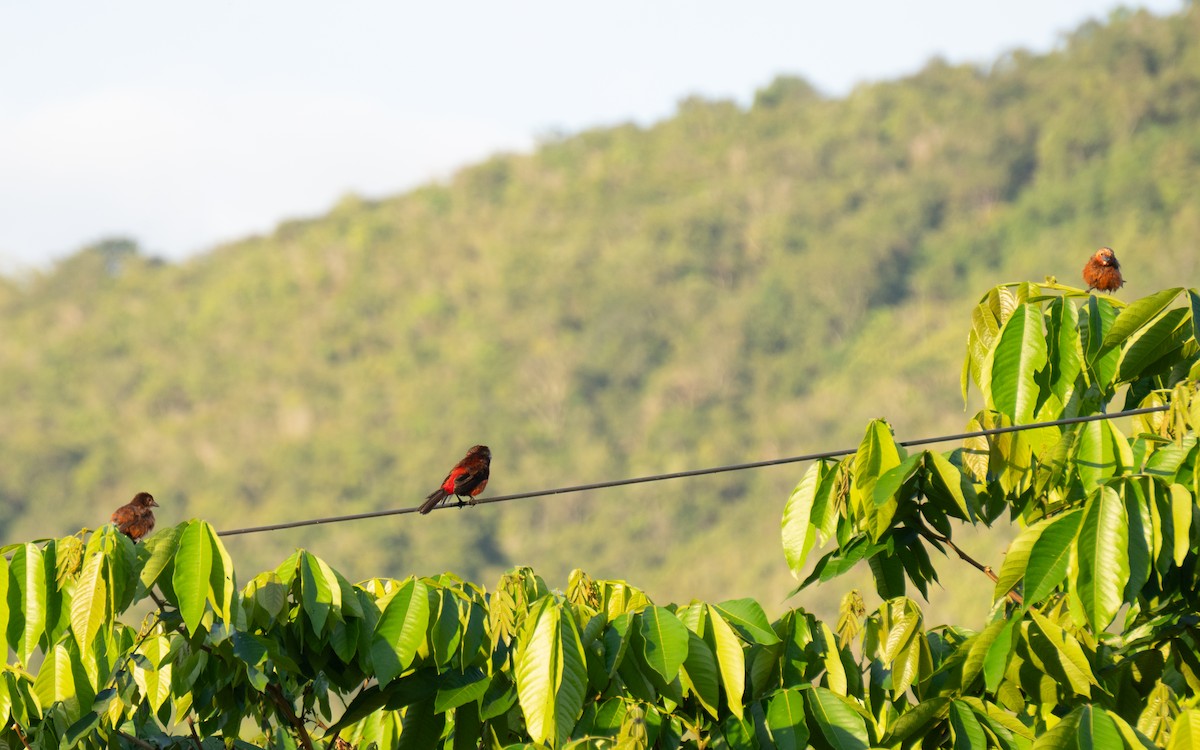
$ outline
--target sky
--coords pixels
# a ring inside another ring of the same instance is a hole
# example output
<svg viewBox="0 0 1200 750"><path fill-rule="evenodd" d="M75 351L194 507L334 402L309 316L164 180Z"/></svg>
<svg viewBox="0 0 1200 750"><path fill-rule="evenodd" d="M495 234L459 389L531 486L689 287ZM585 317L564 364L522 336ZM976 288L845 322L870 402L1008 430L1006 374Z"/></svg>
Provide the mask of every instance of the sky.
<svg viewBox="0 0 1200 750"><path fill-rule="evenodd" d="M348 192L372 198L399 193L499 151L530 150L541 136L630 121L648 124L671 115L678 101L692 94L747 103L778 74L801 75L828 95L844 95L860 82L894 78L918 71L931 57L985 64L1015 48L1046 52L1088 18L1103 19L1118 4L1110 0L861 0L857 2L665 0L609 0L603 4L538 0L414 3L357 0L351 3L268 0L184 4L140 1L34 3L0 0L0 273L43 266L97 240L119 236L135 239L150 254L177 260L253 233L267 233L282 220L322 214ZM1183 0L1145 0L1129 5L1167 14L1181 9Z"/></svg>

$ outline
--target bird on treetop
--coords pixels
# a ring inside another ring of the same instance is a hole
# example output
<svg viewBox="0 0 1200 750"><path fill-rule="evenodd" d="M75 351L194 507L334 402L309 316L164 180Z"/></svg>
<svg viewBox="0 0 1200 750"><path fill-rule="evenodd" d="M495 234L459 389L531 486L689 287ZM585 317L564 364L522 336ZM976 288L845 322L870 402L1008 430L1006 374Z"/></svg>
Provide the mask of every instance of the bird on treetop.
<svg viewBox="0 0 1200 750"><path fill-rule="evenodd" d="M1112 249L1107 247L1101 247L1089 260L1083 270L1083 279L1088 285L1088 293L1093 289L1111 293L1123 286L1125 282L1122 276L1119 263Z"/></svg>
<svg viewBox="0 0 1200 750"><path fill-rule="evenodd" d="M130 502L118 508L111 516L111 520L117 527L118 531L127 535L136 543L152 531L156 522L151 507L159 507L151 493L143 492L138 492Z"/></svg>

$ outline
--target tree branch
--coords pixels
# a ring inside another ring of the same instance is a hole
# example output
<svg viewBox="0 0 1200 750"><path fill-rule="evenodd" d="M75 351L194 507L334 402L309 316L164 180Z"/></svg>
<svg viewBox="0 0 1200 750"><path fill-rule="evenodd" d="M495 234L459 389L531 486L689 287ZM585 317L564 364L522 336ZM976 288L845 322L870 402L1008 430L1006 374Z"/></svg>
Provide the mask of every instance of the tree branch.
<svg viewBox="0 0 1200 750"><path fill-rule="evenodd" d="M266 693L275 703L284 717L294 728L298 734L301 745L307 750L314 750L312 742L303 721L296 715L290 702L286 699L277 685L271 684L266 686Z"/></svg>
<svg viewBox="0 0 1200 750"><path fill-rule="evenodd" d="M998 577L990 566L981 563L973 558L956 545L949 537L940 534L931 529L918 517L915 522L915 528L920 535L931 541L948 546L957 554L959 558L976 568L990 578L995 584L999 581ZM1023 603L1023 596L1011 590L1006 594L1009 599L1018 605Z"/></svg>

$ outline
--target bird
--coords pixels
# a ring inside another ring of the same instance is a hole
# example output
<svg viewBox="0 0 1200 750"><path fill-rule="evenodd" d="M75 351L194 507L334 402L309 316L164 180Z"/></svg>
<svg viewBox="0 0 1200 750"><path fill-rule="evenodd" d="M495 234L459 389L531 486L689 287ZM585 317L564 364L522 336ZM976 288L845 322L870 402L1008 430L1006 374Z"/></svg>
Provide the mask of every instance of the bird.
<svg viewBox="0 0 1200 750"><path fill-rule="evenodd" d="M112 523L116 524L118 531L130 537L133 542L137 542L151 532L155 524L155 520L151 507L159 507L153 496L147 492L138 492L130 502L118 508L111 516Z"/></svg>
<svg viewBox="0 0 1200 750"><path fill-rule="evenodd" d="M458 497L460 502L465 495L473 506L477 497L485 488L489 478L491 455L490 449L483 445L476 445L469 449L465 457L454 466L438 488L428 496L419 509L420 514L426 514L452 495Z"/></svg>
<svg viewBox="0 0 1200 750"><path fill-rule="evenodd" d="M1125 283L1120 270L1120 265L1112 249L1107 247L1101 247L1089 260L1083 269L1083 279L1088 285L1088 293L1093 289L1105 292L1113 292L1120 288Z"/></svg>

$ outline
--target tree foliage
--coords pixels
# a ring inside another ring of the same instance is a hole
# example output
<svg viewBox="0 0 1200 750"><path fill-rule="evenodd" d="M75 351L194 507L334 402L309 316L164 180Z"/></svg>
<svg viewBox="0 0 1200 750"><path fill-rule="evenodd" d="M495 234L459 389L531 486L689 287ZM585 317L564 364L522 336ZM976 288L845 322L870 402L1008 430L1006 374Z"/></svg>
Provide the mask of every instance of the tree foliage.
<svg viewBox="0 0 1200 750"><path fill-rule="evenodd" d="M124 241L99 243L42 272L0 283L1 521L8 541L70 533L146 488L160 498L165 521L201 517L220 528L417 504L466 446L485 442L496 452L495 491L505 493L854 445L861 425L884 410L904 437L959 429L954 387L961 321L978 291L1004 279L1076 279L1085 258L1101 244L1112 245L1127 267L1130 297L1192 281L1198 268L1200 153L1200 14L1193 8L1165 18L1129 12L1077 29L1050 55L1015 52L987 65L932 64L901 80L867 83L834 98L793 77L766 83L751 105L691 99L659 123L598 128L545 142L530 153L499 155L404 195L342 201L321 216L297 219L178 264L157 263ZM789 582L769 546L755 543L775 526L761 502L790 489L792 477L779 469L723 476L712 493L685 482L613 492L602 504L573 496L500 514L433 514L420 534L404 523L324 528L228 546L257 570L280 560L298 543L363 578L397 561L422 573L451 568L475 580L491 580L517 563L532 562L547 579L564 580L571 569L642 572L641 585L662 599L757 597L778 613L774 592ZM694 561L682 570L661 564L667 544ZM1027 406L1028 381L997 397ZM620 529L598 543L594 527Z"/></svg>
<svg viewBox="0 0 1200 750"><path fill-rule="evenodd" d="M1109 418L977 436L947 453L901 448L882 419L870 422L857 452L839 462L817 462L808 469L784 507L782 529L785 558L798 579L812 550L833 543L799 587L831 579L866 561L883 603L868 613L857 591L847 592L834 626L796 608L773 621L753 598L660 606L631 584L572 573L563 590L553 590L529 568L512 569L491 592L447 573L438 577L374 578L353 585L325 560L303 549L240 587L231 557L211 525L198 519L161 530L137 547L112 527L59 539L8 546L0 574L0 622L12 659L0 681L0 739L12 747L360 747L506 747L512 745L603 748L914 747L1018 748L1190 746L1200 715L1192 706L1200 691L1197 503L1200 402L1195 290L1171 289L1126 304L1055 284L1022 283L990 290L974 311L964 372L987 402L970 423L978 428L1101 415L1123 390L1126 406L1163 407L1134 417L1128 436ZM955 625L929 627L908 586L927 596L938 577L930 558L953 553L993 579L995 606L982 631ZM980 565L952 539L957 527L1006 522L1021 526L998 573ZM136 627L125 615L153 601L154 607Z"/></svg>

